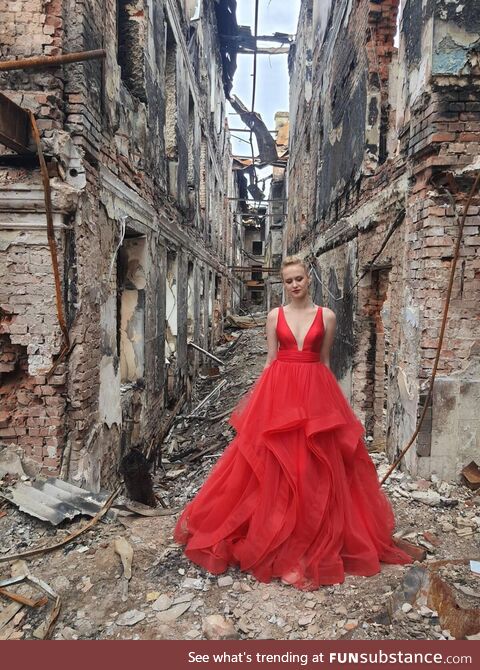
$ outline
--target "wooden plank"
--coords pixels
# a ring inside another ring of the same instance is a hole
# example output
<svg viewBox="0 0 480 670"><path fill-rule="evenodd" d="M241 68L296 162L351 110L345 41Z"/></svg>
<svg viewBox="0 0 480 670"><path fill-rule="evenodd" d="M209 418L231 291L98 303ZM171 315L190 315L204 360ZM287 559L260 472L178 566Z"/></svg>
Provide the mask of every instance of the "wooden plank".
<svg viewBox="0 0 480 670"><path fill-rule="evenodd" d="M23 605L19 603L14 602L4 607L0 612L0 630L10 622L17 613L18 611L22 609Z"/></svg>

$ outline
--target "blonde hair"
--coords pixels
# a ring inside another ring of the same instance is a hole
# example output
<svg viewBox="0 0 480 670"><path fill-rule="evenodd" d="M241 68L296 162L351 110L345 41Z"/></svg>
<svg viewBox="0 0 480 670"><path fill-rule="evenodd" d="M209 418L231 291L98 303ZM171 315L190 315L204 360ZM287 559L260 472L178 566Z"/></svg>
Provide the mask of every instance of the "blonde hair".
<svg viewBox="0 0 480 670"><path fill-rule="evenodd" d="M282 274L283 270L287 267L294 265L299 265L303 267L308 277L310 269L308 264L305 259L295 256L287 256L281 263L280 273Z"/></svg>

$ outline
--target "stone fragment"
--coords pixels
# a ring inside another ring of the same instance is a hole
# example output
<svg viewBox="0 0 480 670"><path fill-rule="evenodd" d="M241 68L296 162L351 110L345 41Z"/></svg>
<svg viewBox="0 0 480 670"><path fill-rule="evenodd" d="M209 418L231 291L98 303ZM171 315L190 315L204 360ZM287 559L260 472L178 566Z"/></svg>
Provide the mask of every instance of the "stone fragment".
<svg viewBox="0 0 480 670"><path fill-rule="evenodd" d="M164 594L158 597L152 605L152 608L154 611L161 612L169 609L173 603L171 598L168 595Z"/></svg>
<svg viewBox="0 0 480 670"><path fill-rule="evenodd" d="M222 576L217 579L217 583L219 587L225 587L232 586L233 584L233 580L231 576Z"/></svg>
<svg viewBox="0 0 480 670"><path fill-rule="evenodd" d="M156 591L151 591L153 592L148 592L146 596L146 601L148 602L152 602L158 599L160 595L160 592Z"/></svg>
<svg viewBox="0 0 480 670"><path fill-rule="evenodd" d="M70 587L70 583L69 579L62 575L58 575L52 580L51 585L55 592L60 593L69 589Z"/></svg>
<svg viewBox="0 0 480 670"><path fill-rule="evenodd" d="M301 626L306 626L310 625L313 621L315 617L315 613L307 613L309 614L305 614L298 619L298 625Z"/></svg>
<svg viewBox="0 0 480 670"><path fill-rule="evenodd" d="M220 615L211 615L206 617L202 621L202 629L206 639L215 640L238 639L238 635L231 621L227 620Z"/></svg>
<svg viewBox="0 0 480 670"><path fill-rule="evenodd" d="M186 612L190 607L191 603L187 602L188 603L181 603L174 605L168 609L164 611L159 611L156 616L159 623L169 623L176 620Z"/></svg>
<svg viewBox="0 0 480 670"><path fill-rule="evenodd" d="M130 610L123 613L118 616L116 620L116 624L120 626L132 626L143 620L145 617L145 613L138 610Z"/></svg>
<svg viewBox="0 0 480 670"><path fill-rule="evenodd" d="M404 602L401 608L404 613L406 613L411 612L413 608L411 604L407 602Z"/></svg>
<svg viewBox="0 0 480 670"><path fill-rule="evenodd" d="M190 592L188 593L182 594L178 596L174 599L173 604L177 604L186 602L190 602L195 598L195 594L194 594Z"/></svg>
<svg viewBox="0 0 480 670"><path fill-rule="evenodd" d="M76 632L73 628L66 626L59 631L59 636L61 639L68 640L74 640L78 639L77 633Z"/></svg>
<svg viewBox="0 0 480 670"><path fill-rule="evenodd" d="M344 629L348 631L352 630L358 627L358 620L354 619L349 619L344 625Z"/></svg>
<svg viewBox="0 0 480 670"><path fill-rule="evenodd" d="M441 498L439 493L430 489L426 491L412 491L411 496L413 499L430 506L436 506L440 504Z"/></svg>
<svg viewBox="0 0 480 670"><path fill-rule="evenodd" d="M186 577L182 583L182 588L190 588L199 590L203 590L204 581L200 578L192 578Z"/></svg>

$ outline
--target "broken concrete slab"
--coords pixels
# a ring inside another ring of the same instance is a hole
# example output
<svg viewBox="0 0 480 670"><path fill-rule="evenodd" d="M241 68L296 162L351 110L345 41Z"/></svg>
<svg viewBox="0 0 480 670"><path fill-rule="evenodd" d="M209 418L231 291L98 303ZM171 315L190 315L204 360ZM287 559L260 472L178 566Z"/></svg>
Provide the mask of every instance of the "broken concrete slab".
<svg viewBox="0 0 480 670"><path fill-rule="evenodd" d="M23 468L19 455L12 450L4 448L6 449L0 449L0 479L2 479L6 474L21 477L27 476Z"/></svg>

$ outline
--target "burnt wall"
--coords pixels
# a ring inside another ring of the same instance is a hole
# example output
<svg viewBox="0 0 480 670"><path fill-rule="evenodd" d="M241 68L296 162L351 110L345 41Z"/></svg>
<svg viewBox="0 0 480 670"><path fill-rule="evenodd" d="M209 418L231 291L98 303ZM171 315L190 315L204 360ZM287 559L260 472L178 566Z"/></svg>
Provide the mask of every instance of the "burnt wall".
<svg viewBox="0 0 480 670"><path fill-rule="evenodd" d="M161 444L162 424L181 398L188 400L193 378L204 361L200 356L190 356L189 338L208 349L221 337L223 314L232 300L227 268L237 254L232 231L236 210L231 204L237 188L231 176L231 157L225 121L225 98L214 7L206 2L199 20L191 22L182 2L144 0L69 2L17 2L11 13L0 7L0 20L8 24L8 37L2 47L3 58L105 48L107 58L41 71L25 71L2 75L0 82L7 95L34 112L40 128L51 179L63 295L72 345L63 363L49 379L46 374L61 350L62 342L55 309L52 275L46 236L40 175L34 164L5 156L0 170L0 273L9 279L2 288L2 303L6 308L1 357L7 377L0 384L0 395L8 397L8 413L1 416L0 439L36 459L45 471L58 473L93 489L115 482L120 455L131 447ZM202 326L187 330L193 316L203 318ZM175 255L174 277L168 270L168 254ZM187 270L191 266L191 296L187 290Z"/></svg>
<svg viewBox="0 0 480 670"><path fill-rule="evenodd" d="M422 410L426 387L433 367L456 236L455 222L462 215L475 171L480 137L478 3L406 0L400 12L400 2L303 2L296 47L291 59L292 99L288 221L285 238L286 253L297 252L317 263L315 294L337 314L338 332L332 356L332 366L366 428L369 440L394 458L410 438ZM432 474L454 479L473 454L479 431L472 405L479 378L478 280L479 204L476 196L469 208L441 355L433 402L420 438L406 458L406 467L425 476ZM305 60L313 45L311 83L305 79Z"/></svg>

